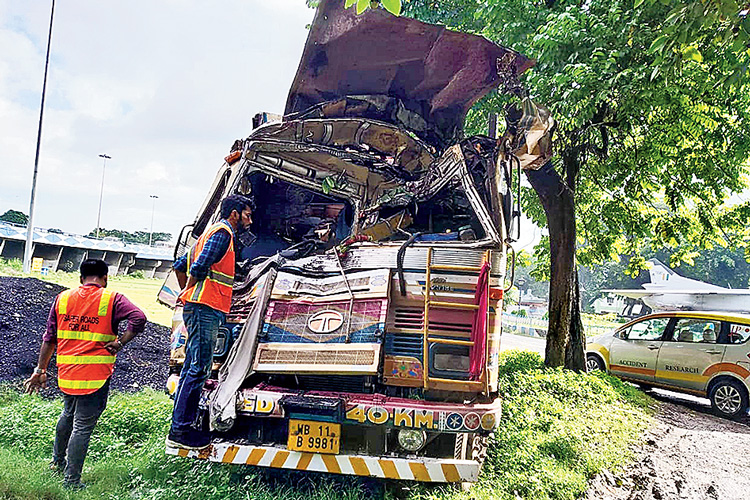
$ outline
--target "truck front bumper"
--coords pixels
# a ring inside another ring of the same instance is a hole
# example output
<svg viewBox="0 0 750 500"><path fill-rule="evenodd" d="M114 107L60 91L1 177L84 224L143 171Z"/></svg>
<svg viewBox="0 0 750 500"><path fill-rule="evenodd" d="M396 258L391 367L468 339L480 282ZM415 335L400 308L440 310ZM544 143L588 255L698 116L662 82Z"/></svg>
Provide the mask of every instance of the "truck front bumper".
<svg viewBox="0 0 750 500"><path fill-rule="evenodd" d="M213 462L239 464L305 471L309 471L402 480L412 480L424 482L473 482L477 480L481 463L471 460L464 460L429 458L374 457L355 455L339 455L297 452L271 446L245 445L215 439L210 446L201 450L190 450L167 446L165 453L184 457L209 460Z"/></svg>

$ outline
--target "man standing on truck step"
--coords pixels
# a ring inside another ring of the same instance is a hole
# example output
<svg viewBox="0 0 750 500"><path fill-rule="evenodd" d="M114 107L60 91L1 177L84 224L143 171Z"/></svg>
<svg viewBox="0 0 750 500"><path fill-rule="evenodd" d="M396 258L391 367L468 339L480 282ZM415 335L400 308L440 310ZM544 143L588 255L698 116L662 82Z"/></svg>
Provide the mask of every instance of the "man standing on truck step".
<svg viewBox="0 0 750 500"><path fill-rule="evenodd" d="M192 248L173 264L182 291L177 302L184 304L183 317L187 331L185 358L176 392L171 427L166 442L168 446L192 449L202 449L210 443L210 435L195 426L201 392L204 384L210 373L218 328L223 322L230 309L235 267L235 238L238 231L245 230L251 225L254 202L251 198L240 195L230 195L222 201L219 221L204 232Z"/></svg>
<svg viewBox="0 0 750 500"><path fill-rule="evenodd" d="M50 311L37 365L31 377L24 382L26 392L34 393L47 386L47 368L53 354L57 348L58 385L63 394L64 407L57 424L53 458L50 468L57 472L64 472L64 487L74 489L86 488L80 479L91 435L98 420L106 406L116 355L126 344L145 328L146 315L123 295L106 289L108 280L108 266L102 259L87 259L80 265L81 287L61 292L56 298ZM127 320L127 329L119 339L117 335L119 323Z"/></svg>

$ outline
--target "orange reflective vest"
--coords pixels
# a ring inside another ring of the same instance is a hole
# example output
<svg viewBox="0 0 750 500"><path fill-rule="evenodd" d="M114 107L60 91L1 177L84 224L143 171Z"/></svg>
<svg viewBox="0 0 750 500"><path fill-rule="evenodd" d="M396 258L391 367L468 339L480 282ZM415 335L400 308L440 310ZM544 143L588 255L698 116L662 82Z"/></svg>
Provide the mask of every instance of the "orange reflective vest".
<svg viewBox="0 0 750 500"><path fill-rule="evenodd" d="M112 327L112 313L114 298L114 292L98 286L81 286L75 289L65 291L59 294L56 308L57 318L57 351L58 385L62 392L72 395L83 395L90 394L102 387L112 374L114 369L115 357L104 348L106 343L116 340L117 336Z"/></svg>
<svg viewBox="0 0 750 500"><path fill-rule="evenodd" d="M187 257L187 268L189 277L190 269L210 237L218 231L227 230L232 235L228 249L222 258L211 266L205 279L190 287L183 290L178 299L182 303L189 302L203 304L227 314L230 309L235 266L235 257L233 237L233 231L231 227L226 221L222 220L212 226L203 234L189 251Z"/></svg>

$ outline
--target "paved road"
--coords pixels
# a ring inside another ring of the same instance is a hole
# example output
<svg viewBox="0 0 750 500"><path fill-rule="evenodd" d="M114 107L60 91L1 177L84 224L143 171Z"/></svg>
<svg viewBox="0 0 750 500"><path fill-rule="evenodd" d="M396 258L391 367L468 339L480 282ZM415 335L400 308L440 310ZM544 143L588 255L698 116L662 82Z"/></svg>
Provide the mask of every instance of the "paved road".
<svg viewBox="0 0 750 500"><path fill-rule="evenodd" d="M545 346L546 342L544 338L515 335L510 333L504 332L501 337L501 351L514 350L527 350L538 353L544 356Z"/></svg>

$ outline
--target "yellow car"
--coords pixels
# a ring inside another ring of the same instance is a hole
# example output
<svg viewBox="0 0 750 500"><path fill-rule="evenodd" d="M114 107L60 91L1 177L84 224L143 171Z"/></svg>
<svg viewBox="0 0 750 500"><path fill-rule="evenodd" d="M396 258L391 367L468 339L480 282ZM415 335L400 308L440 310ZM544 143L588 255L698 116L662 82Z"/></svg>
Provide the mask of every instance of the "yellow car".
<svg viewBox="0 0 750 500"><path fill-rule="evenodd" d="M587 345L587 370L604 370L623 379L648 387L654 386L710 398L713 409L722 416L733 418L747 415L750 386L750 316L724 312L675 311L650 314L629 322L613 332L590 338Z"/></svg>

